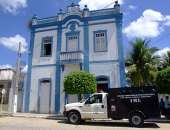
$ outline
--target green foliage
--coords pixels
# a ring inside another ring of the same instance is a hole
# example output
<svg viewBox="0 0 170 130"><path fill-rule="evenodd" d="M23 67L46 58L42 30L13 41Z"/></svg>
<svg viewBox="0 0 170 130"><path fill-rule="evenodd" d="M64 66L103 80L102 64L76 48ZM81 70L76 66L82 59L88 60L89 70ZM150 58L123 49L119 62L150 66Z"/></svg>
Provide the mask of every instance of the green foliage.
<svg viewBox="0 0 170 130"><path fill-rule="evenodd" d="M163 94L170 94L170 67L167 68L163 70L158 72L156 80L156 83L158 87L159 92Z"/></svg>
<svg viewBox="0 0 170 130"><path fill-rule="evenodd" d="M159 57L159 62L157 63L157 67L159 71L163 70L169 67L170 67L170 51L167 51L164 55Z"/></svg>
<svg viewBox="0 0 170 130"><path fill-rule="evenodd" d="M170 51L169 51L164 55L163 60L163 68L165 68L170 67Z"/></svg>
<svg viewBox="0 0 170 130"><path fill-rule="evenodd" d="M87 94L96 92L96 79L94 75L87 72L82 71L78 71L76 72L72 72L65 77L64 82L64 91L68 94Z"/></svg>
<svg viewBox="0 0 170 130"><path fill-rule="evenodd" d="M132 85L136 86L140 86L153 84L155 78L155 74L157 70L157 69L155 65L157 61L157 57L155 56L154 55L155 52L159 50L158 49L154 47L149 47L149 41L144 40L140 39L136 39L135 41L131 43L132 47L132 51L131 52L128 59L127 58L126 64L128 65L127 70L128 68L128 76L131 80Z"/></svg>

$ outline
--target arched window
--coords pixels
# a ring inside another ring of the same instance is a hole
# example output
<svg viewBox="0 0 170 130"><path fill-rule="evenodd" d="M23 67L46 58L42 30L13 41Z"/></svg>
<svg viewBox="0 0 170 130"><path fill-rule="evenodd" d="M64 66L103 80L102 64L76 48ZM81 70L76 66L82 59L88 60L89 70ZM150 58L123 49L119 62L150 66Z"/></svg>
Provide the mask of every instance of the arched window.
<svg viewBox="0 0 170 130"><path fill-rule="evenodd" d="M97 78L96 76L97 86L97 92L108 92L109 84L110 80L109 82L109 77L105 76L98 76Z"/></svg>

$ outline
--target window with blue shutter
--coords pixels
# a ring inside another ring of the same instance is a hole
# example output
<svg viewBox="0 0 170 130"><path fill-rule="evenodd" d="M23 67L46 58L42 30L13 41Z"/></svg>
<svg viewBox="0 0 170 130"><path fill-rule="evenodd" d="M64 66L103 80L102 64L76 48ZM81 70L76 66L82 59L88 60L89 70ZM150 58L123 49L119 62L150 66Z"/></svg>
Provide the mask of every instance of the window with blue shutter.
<svg viewBox="0 0 170 130"><path fill-rule="evenodd" d="M97 52L103 52L107 51L107 31L105 30L101 30L103 31L95 31L94 34L94 51Z"/></svg>

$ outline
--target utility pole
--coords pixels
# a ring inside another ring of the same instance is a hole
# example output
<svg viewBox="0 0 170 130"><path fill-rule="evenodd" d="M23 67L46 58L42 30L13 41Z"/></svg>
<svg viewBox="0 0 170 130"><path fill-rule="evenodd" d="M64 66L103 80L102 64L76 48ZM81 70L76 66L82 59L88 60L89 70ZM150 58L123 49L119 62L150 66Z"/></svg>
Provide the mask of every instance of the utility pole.
<svg viewBox="0 0 170 130"><path fill-rule="evenodd" d="M13 111L15 114L17 112L18 100L18 91L20 80L20 73L21 69L20 71L21 57L21 42L19 42L19 45L17 58L16 67L16 71L15 76L16 74L15 78L15 82L14 95L14 101L13 106L14 104Z"/></svg>

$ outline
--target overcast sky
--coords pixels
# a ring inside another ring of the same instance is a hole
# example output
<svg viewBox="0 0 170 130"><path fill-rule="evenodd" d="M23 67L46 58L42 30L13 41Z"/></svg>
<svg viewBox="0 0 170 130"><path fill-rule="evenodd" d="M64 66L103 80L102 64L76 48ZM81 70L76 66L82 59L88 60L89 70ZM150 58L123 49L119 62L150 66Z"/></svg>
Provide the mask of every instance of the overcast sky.
<svg viewBox="0 0 170 130"><path fill-rule="evenodd" d="M60 8L64 9L74 1L75 3L79 3L82 9L86 3L90 9L90 10L94 10L101 9L105 7L113 7L113 4L114 0L55 0L0 0L0 66L5 65L9 66L11 65L15 65L17 47L20 40L22 43L22 50L23 56L22 58L26 65L27 63L27 59L28 49L30 37L30 33L27 27L29 19L35 14L40 18L48 17L51 16L55 16ZM159 54L161 54L169 50L170 50L170 0L119 0L124 14L123 27L123 41L124 46L125 54L127 54L130 47L129 42L138 37L145 38L151 40L151 45L160 48Z"/></svg>

